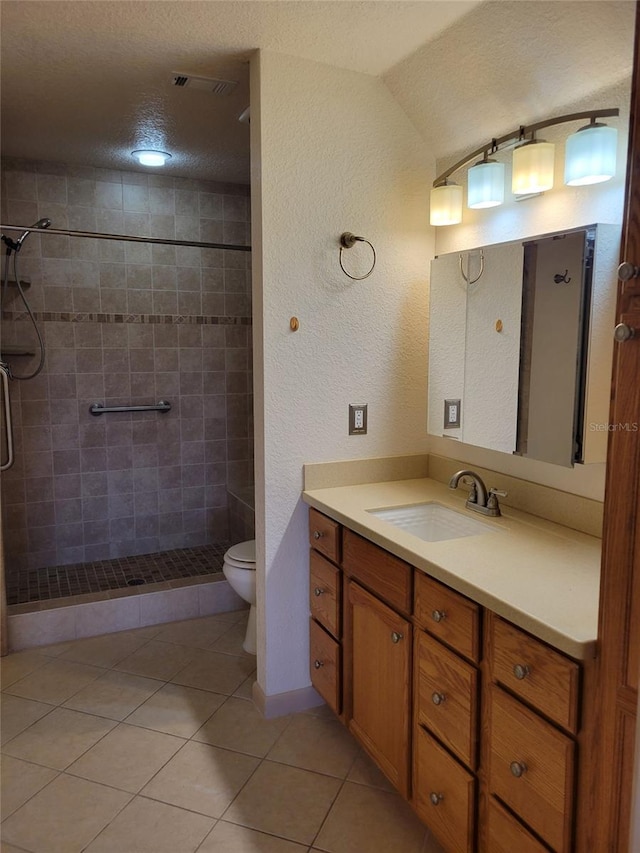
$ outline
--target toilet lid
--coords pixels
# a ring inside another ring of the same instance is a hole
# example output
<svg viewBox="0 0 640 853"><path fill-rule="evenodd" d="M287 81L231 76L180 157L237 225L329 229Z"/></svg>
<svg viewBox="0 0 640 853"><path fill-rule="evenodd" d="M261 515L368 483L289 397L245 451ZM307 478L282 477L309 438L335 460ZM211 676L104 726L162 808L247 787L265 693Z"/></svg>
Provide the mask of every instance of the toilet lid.
<svg viewBox="0 0 640 853"><path fill-rule="evenodd" d="M255 539L239 543L232 546L225 554L225 559L236 561L240 563L255 563Z"/></svg>

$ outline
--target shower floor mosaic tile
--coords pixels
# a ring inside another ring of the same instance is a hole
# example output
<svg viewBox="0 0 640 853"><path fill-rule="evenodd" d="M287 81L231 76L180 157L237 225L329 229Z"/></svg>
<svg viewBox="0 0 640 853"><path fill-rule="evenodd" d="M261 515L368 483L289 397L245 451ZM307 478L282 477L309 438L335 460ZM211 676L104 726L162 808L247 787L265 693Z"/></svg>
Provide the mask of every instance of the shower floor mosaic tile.
<svg viewBox="0 0 640 853"><path fill-rule="evenodd" d="M84 594L207 575L222 571L224 554L231 543L222 542L208 545L149 554L25 571L13 576L9 570L7 580L7 603L11 605L48 600Z"/></svg>

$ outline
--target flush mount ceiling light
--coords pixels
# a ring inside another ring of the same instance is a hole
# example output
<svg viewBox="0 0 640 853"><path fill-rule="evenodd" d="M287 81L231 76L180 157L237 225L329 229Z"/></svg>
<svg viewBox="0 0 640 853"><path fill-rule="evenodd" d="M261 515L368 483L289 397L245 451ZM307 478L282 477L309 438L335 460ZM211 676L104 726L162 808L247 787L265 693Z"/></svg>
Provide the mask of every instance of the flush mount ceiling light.
<svg viewBox="0 0 640 853"><path fill-rule="evenodd" d="M582 128L567 138L565 153L565 184L574 186L587 185L603 182L613 177L616 171L617 139L617 129L596 122L592 119L592 123Z"/></svg>
<svg viewBox="0 0 640 853"><path fill-rule="evenodd" d="M137 159L140 164L146 166L157 167L164 166L167 160L171 159L171 155L169 153L155 150L136 150L132 152L132 156Z"/></svg>
<svg viewBox="0 0 640 853"><path fill-rule="evenodd" d="M431 193L430 224L438 226L457 224L462 221L462 187L449 180L450 176L482 157L468 171L467 204L469 208L478 209L497 206L503 203L505 164L494 161L493 156L503 149L516 146L513 155L512 190L518 199L528 195L541 193L553 187L555 146L551 143L535 139L536 132L547 127L586 119L592 122L568 138L566 148L565 183L572 185L585 185L607 180L615 175L615 154L617 146L617 131L595 121L599 118L619 116L619 109L612 108L570 114L548 119L526 126L522 125L515 130L484 144L463 158L435 179Z"/></svg>
<svg viewBox="0 0 640 853"><path fill-rule="evenodd" d="M434 187L431 191L430 220L430 225L440 226L457 224L462 221L463 189L460 185L445 180L441 185Z"/></svg>

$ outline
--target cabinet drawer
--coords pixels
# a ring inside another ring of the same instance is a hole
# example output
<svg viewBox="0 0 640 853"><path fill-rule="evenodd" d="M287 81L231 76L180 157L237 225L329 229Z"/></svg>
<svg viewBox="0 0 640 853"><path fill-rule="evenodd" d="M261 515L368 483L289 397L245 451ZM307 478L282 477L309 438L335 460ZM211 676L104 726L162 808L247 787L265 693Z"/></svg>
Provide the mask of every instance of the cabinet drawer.
<svg viewBox="0 0 640 853"><path fill-rule="evenodd" d="M424 632L416 633L415 648L415 661L416 721L429 729L454 752L471 769L476 769L477 719L477 697L478 671Z"/></svg>
<svg viewBox="0 0 640 853"><path fill-rule="evenodd" d="M340 639L341 589L341 573L337 568L313 550L310 553L310 609L312 616L326 628L336 639Z"/></svg>
<svg viewBox="0 0 640 853"><path fill-rule="evenodd" d="M571 849L574 761L575 744L571 740L508 694L494 686L490 695L490 744L489 791L498 797L558 853L565 853Z"/></svg>
<svg viewBox="0 0 640 853"><path fill-rule="evenodd" d="M341 556L341 548L340 525L336 522L311 507L309 513L309 540L311 547L322 553L335 563L339 563Z"/></svg>
<svg viewBox="0 0 640 853"><path fill-rule="evenodd" d="M420 624L436 637L470 660L478 662L480 651L480 606L419 571L415 571L415 615Z"/></svg>
<svg viewBox="0 0 640 853"><path fill-rule="evenodd" d="M310 620L310 672L312 685L324 699L329 707L338 715L341 710L341 650L339 644L322 629L314 620Z"/></svg>
<svg viewBox="0 0 640 853"><path fill-rule="evenodd" d="M419 725L415 730L414 753L414 807L419 816L427 825L448 853L471 853L474 849L474 816L475 778L460 765L426 732Z"/></svg>
<svg viewBox="0 0 640 853"><path fill-rule="evenodd" d="M492 797L490 797L488 808L487 850L491 853L536 853L548 853L548 849L541 844L512 816Z"/></svg>
<svg viewBox="0 0 640 853"><path fill-rule="evenodd" d="M572 732L576 732L578 720L579 665L500 618L493 616L491 622L490 665L492 679L502 684L531 704L555 722Z"/></svg>
<svg viewBox="0 0 640 853"><path fill-rule="evenodd" d="M412 596L412 567L408 564L374 544L345 528L343 543L343 569L350 576L358 580L370 590L401 612L406 615L411 614Z"/></svg>

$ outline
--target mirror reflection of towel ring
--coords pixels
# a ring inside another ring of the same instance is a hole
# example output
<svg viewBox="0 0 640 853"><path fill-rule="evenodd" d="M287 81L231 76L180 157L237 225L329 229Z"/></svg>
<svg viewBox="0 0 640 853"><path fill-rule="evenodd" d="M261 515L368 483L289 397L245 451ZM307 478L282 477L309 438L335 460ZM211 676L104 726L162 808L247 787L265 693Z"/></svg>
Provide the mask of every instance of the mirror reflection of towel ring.
<svg viewBox="0 0 640 853"><path fill-rule="evenodd" d="M471 278L470 273L470 251L467 255L467 274L465 275L463 268L463 255L459 254L459 267L461 276L468 285L474 285L481 277L484 271L484 253L482 249L480 251L480 267L478 275L474 278Z"/></svg>
<svg viewBox="0 0 640 853"><path fill-rule="evenodd" d="M350 279L358 281L363 280L370 276L374 269L376 264L376 252L371 242L360 236L356 236L350 232L343 232L340 237L339 242L340 242L339 261L342 270ZM359 276L354 276L346 270L343 264L342 254L344 249L349 249L353 247L357 241L363 242L369 245L373 254L373 261L370 269L365 275Z"/></svg>

